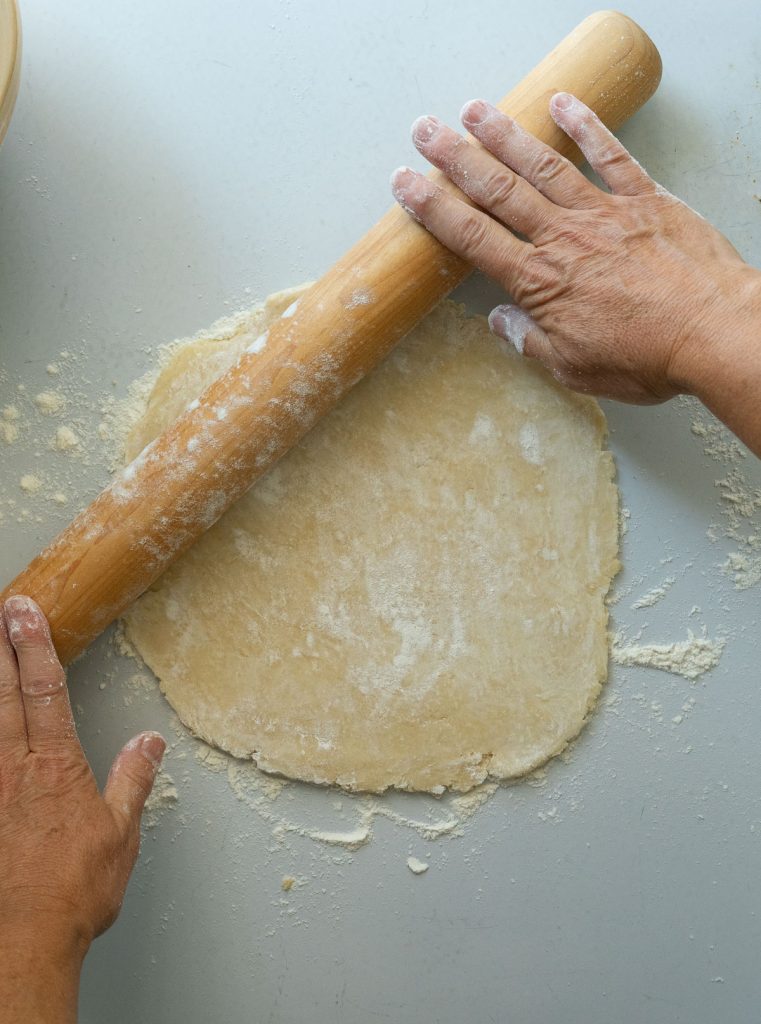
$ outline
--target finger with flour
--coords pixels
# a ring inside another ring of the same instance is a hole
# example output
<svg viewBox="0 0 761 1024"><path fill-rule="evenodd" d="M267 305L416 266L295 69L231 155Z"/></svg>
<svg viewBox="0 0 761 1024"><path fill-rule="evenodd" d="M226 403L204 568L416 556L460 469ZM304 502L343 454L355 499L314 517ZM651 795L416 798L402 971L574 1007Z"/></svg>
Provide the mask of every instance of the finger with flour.
<svg viewBox="0 0 761 1024"><path fill-rule="evenodd" d="M525 180L481 147L468 142L433 116L428 115L418 119L412 126L412 138L419 152L435 166L442 170L470 199L513 230L532 237L552 222L560 211Z"/></svg>
<svg viewBox="0 0 761 1024"><path fill-rule="evenodd" d="M393 195L403 208L449 249L511 290L511 283L519 286L524 277L524 267L535 247L518 239L487 214L466 204L428 178L406 167L396 169L390 178Z"/></svg>
<svg viewBox="0 0 761 1024"><path fill-rule="evenodd" d="M656 192L657 186L636 160L590 108L569 93L558 93L551 99L550 112L554 120L579 147L592 168L614 194L630 196Z"/></svg>

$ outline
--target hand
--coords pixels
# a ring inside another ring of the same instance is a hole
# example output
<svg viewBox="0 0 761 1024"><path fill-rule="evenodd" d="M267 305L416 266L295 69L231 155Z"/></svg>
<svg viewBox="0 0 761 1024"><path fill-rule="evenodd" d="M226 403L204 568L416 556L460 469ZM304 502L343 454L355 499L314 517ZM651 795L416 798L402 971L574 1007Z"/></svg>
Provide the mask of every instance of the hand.
<svg viewBox="0 0 761 1024"><path fill-rule="evenodd" d="M76 735L64 674L56 655L45 618L36 604L27 597L12 597L0 615L0 903L0 1005L17 1010L3 1020L75 1020L79 968L91 941L116 920L139 846L139 824L144 802L150 793L165 747L164 740L157 733L144 733L129 741L115 760L102 797Z"/></svg>
<svg viewBox="0 0 761 1024"><path fill-rule="evenodd" d="M476 204L475 208L424 176L402 167L392 175L392 189L399 203L446 246L502 284L519 305L498 306L490 315L490 327L526 356L540 360L559 381L575 390L637 403L657 403L688 390L711 402L716 363L723 360L727 341L741 335L754 350L761 327L761 278L718 231L652 180L588 107L567 93L553 96L549 110L556 123L575 141L611 193L596 188L573 165L488 104L479 100L465 104L462 123L484 148L473 145L431 116L420 118L413 126L413 138L418 150Z"/></svg>

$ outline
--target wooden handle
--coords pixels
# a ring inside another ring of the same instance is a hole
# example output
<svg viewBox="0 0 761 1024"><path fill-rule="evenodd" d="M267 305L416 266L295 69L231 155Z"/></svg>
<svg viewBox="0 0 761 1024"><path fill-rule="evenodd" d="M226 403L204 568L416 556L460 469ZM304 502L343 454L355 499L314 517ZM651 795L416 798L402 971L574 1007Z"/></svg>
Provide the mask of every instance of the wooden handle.
<svg viewBox="0 0 761 1024"><path fill-rule="evenodd" d="M35 598L48 616L59 655L65 663L79 654L234 502L358 382L432 307L465 278L470 269L395 206L299 301L291 316L283 316L164 433L148 446L0 596L24 593ZM557 91L570 91L594 109L613 130L652 96L660 79L661 63L655 46L638 26L620 13L602 12L587 18L498 105L527 129L574 160L581 156L548 115L549 98Z"/></svg>

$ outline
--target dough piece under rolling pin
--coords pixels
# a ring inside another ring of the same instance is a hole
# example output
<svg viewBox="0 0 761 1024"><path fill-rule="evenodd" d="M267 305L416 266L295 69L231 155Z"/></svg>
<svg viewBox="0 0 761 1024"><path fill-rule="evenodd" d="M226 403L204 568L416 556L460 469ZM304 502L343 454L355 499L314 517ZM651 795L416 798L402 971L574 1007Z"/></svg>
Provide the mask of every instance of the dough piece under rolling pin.
<svg viewBox="0 0 761 1024"><path fill-rule="evenodd" d="M171 568L126 614L127 634L161 682L162 689L184 723L205 741L285 776L357 790L471 788L487 778L514 778L544 763L578 734L597 696L607 671L605 594L618 567L617 494L612 457L604 448L605 421L595 401L561 389L541 368L500 347L481 318L468 318L449 301L430 314L388 358ZM232 338L197 340L178 348L156 382L147 410L131 436L129 457L156 435L294 298L294 293L280 293Z"/></svg>

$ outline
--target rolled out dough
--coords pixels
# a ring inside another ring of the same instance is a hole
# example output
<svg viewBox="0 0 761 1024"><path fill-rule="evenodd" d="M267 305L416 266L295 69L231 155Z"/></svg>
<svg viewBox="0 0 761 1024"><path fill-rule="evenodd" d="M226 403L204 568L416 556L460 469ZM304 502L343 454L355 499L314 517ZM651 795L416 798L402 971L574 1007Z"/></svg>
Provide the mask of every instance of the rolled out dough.
<svg viewBox="0 0 761 1024"><path fill-rule="evenodd" d="M557 753L581 730L608 670L605 595L617 567L617 498L612 457L603 447L605 424L597 403L561 389L537 366L499 347L482 318L470 318L448 301L433 311L372 376L364 381L141 598L125 617L128 636L157 675L170 704L195 735L241 758L253 758L262 769L317 783L336 783L350 790L468 790L488 777L503 779L523 775ZM131 434L127 455L132 457L183 410L298 294L281 292L226 332L214 332L176 348L152 390L145 414Z"/></svg>

